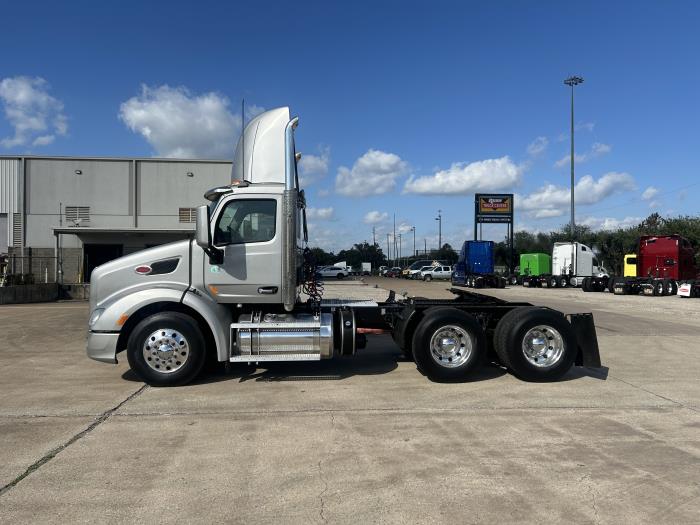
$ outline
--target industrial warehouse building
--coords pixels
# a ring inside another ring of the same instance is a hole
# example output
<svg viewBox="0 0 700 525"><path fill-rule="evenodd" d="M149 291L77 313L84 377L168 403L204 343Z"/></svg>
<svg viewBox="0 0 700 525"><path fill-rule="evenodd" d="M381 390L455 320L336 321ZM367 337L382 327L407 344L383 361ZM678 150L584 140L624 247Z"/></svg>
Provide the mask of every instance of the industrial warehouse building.
<svg viewBox="0 0 700 525"><path fill-rule="evenodd" d="M142 249L191 236L194 230L195 208L203 203L203 193L212 187L228 184L231 177L231 162L220 160L194 160L143 158L98 158L76 157L0 156L0 254L8 254L7 273L29 275L35 282L86 283L93 268L110 260Z"/></svg>

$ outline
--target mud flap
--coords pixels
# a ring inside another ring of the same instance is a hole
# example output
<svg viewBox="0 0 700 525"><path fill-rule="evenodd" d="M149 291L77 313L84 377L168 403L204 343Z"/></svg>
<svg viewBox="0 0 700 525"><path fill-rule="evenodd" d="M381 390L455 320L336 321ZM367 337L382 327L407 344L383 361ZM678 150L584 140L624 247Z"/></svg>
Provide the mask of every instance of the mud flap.
<svg viewBox="0 0 700 525"><path fill-rule="evenodd" d="M578 349L575 365L593 368L598 368L602 367L593 316L590 312L581 314L569 314L566 316L572 326L577 339Z"/></svg>

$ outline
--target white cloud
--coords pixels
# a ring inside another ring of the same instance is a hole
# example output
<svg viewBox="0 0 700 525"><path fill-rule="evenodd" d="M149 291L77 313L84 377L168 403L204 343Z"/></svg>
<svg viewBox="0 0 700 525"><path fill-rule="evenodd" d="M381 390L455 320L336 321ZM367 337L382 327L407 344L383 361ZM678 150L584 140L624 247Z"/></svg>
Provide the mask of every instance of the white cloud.
<svg viewBox="0 0 700 525"><path fill-rule="evenodd" d="M405 234L411 231L413 227L412 225L405 222L401 222L397 227L397 229L398 233Z"/></svg>
<svg viewBox="0 0 700 525"><path fill-rule="evenodd" d="M594 130L595 124L596 123L590 122L580 122L575 125L575 131L584 130L591 132Z"/></svg>
<svg viewBox="0 0 700 525"><path fill-rule="evenodd" d="M366 213L363 220L367 224L377 224L384 221L388 220L388 213L384 212L375 211L371 211Z"/></svg>
<svg viewBox="0 0 700 525"><path fill-rule="evenodd" d="M14 129L14 136L1 139L0 144L6 148L28 145L41 146L51 144L57 135L63 136L68 132L68 126L63 103L49 94L49 85L43 78L18 76L5 78L0 81L0 99L6 119Z"/></svg>
<svg viewBox="0 0 700 525"><path fill-rule="evenodd" d="M643 200L650 200L652 199L658 194L659 190L652 186L648 186L644 191L641 196Z"/></svg>
<svg viewBox="0 0 700 525"><path fill-rule="evenodd" d="M156 154L163 157L196 158L229 158L233 157L234 142L241 129L241 115L232 113L229 109L229 100L223 95L213 92L197 95L193 94L185 87L172 87L165 85L154 87L142 85L140 94L121 104L119 117L132 131L143 136L154 149ZM247 117L263 109L253 105L246 110Z"/></svg>
<svg viewBox="0 0 700 525"><path fill-rule="evenodd" d="M605 218L597 217L587 217L577 222L582 225L587 226L595 230L613 230L622 229L638 225L644 219L641 217L631 217L630 216L620 219L609 217Z"/></svg>
<svg viewBox="0 0 700 525"><path fill-rule="evenodd" d="M308 220L329 220L333 218L334 212L334 207L320 208L314 208L310 207L305 210Z"/></svg>
<svg viewBox="0 0 700 525"><path fill-rule="evenodd" d="M356 160L351 169L341 165L336 176L336 192L345 196L358 197L383 194L392 191L396 185L396 179L404 175L408 169L408 165L396 154L371 149Z"/></svg>
<svg viewBox="0 0 700 525"><path fill-rule="evenodd" d="M320 147L320 155L303 154L299 162L299 166L300 183L304 186L308 185L327 175L330 161L330 147Z"/></svg>
<svg viewBox="0 0 700 525"><path fill-rule="evenodd" d="M635 189L635 182L631 175L626 173L610 172L596 179L588 175L581 178L575 187L575 205L589 205L597 203L616 193ZM570 189L566 187L556 186L552 184L547 184L531 194L524 196L516 196L515 205L517 209L531 212L529 215L535 218L553 217L563 215L564 211L570 204Z"/></svg>
<svg viewBox="0 0 700 525"><path fill-rule="evenodd" d="M327 197L329 194L330 196L330 190L326 189L320 189L317 191L317 195L320 197Z"/></svg>
<svg viewBox="0 0 700 525"><path fill-rule="evenodd" d="M613 149L610 145L598 142L592 144L591 148L588 152L581 154L574 154L574 163L582 163L609 153ZM560 168L569 165L571 156L567 155L555 162L554 167Z"/></svg>
<svg viewBox="0 0 700 525"><path fill-rule="evenodd" d="M527 150L528 154L534 157L538 156L544 152L547 149L549 142L546 136L538 136L529 146L528 144Z"/></svg>
<svg viewBox="0 0 700 525"><path fill-rule="evenodd" d="M515 165L508 156L495 159L487 159L470 163L454 163L447 170L441 170L430 176L412 177L405 184L404 193L412 193L428 195L446 195L467 194L480 191L496 191L510 188L519 182L522 171L522 167Z"/></svg>

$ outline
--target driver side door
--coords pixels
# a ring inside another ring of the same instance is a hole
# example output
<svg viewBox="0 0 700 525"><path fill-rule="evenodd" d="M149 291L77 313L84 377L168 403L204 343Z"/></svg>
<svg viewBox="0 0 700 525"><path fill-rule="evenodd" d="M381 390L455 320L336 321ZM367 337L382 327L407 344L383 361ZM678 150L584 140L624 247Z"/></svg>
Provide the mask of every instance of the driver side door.
<svg viewBox="0 0 700 525"><path fill-rule="evenodd" d="M282 232L281 217L281 200L278 195L260 194L234 195L220 206L213 221L212 232L212 244L224 253L223 264L212 264L205 257L204 266L204 282L207 290L219 303L281 303Z"/></svg>

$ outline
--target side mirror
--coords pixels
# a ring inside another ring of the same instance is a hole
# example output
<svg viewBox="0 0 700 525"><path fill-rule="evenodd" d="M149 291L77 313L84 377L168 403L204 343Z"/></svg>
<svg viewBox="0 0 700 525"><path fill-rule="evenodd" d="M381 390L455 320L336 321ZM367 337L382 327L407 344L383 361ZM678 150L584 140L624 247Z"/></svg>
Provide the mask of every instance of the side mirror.
<svg viewBox="0 0 700 525"><path fill-rule="evenodd" d="M196 221L195 238L196 242L203 250L208 251L211 245L211 233L209 221L209 210L208 206L205 205L197 207L196 211Z"/></svg>
<svg viewBox="0 0 700 525"><path fill-rule="evenodd" d="M209 257L209 264L222 264L224 260L224 255L223 251L218 249L212 245L209 210L208 206L204 205L198 207L196 211L196 216L195 239L198 246L200 246Z"/></svg>

